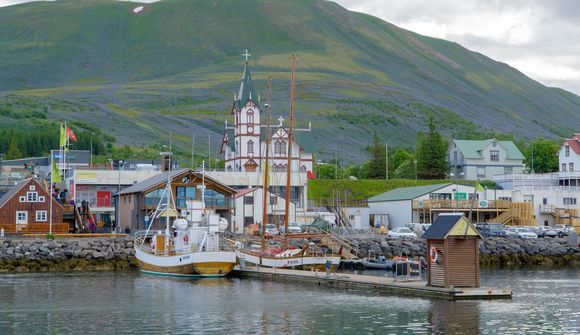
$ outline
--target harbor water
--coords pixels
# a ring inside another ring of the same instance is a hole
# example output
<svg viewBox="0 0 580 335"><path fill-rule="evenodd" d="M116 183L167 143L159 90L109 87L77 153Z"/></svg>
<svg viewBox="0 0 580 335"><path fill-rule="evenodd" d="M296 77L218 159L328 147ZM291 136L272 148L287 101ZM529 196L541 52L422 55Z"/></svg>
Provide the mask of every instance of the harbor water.
<svg viewBox="0 0 580 335"><path fill-rule="evenodd" d="M510 287L515 292L512 300L450 302L442 300L371 294L363 291L331 289L317 286L235 279L179 279L145 275L138 272L110 273L101 272L85 273L54 273L0 274L0 334L243 334L500 334L580 334L580 268L553 269L528 268L524 269L482 269L482 282L485 286Z"/></svg>

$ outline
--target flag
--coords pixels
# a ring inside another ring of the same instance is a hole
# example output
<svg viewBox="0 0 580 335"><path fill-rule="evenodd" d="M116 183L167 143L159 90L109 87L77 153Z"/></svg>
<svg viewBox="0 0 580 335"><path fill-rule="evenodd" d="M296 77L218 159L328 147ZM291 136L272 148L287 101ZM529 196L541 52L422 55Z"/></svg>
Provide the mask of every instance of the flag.
<svg viewBox="0 0 580 335"><path fill-rule="evenodd" d="M57 183L62 182L62 178L61 177L60 172L57 167L55 162L54 159L51 159L52 163L51 164L51 183Z"/></svg>
<svg viewBox="0 0 580 335"><path fill-rule="evenodd" d="M484 188L482 186L479 182L480 181L476 181L475 186L475 190L478 192L484 192Z"/></svg>
<svg viewBox="0 0 580 335"><path fill-rule="evenodd" d="M66 127L66 134L67 138L68 138L73 141L77 141L76 135L74 133L69 127Z"/></svg>
<svg viewBox="0 0 580 335"><path fill-rule="evenodd" d="M65 128L66 127L64 123L62 125L61 123L60 129L59 146L61 147L65 147L66 145L67 136Z"/></svg>

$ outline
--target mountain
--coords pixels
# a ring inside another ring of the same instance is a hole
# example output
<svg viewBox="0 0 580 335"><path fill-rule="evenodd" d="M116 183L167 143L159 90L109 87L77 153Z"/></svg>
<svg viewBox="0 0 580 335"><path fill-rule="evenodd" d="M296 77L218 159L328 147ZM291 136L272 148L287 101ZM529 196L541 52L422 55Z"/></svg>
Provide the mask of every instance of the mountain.
<svg viewBox="0 0 580 335"><path fill-rule="evenodd" d="M338 154L342 160L356 161L366 157L365 150L376 130L382 141L412 147L417 132L426 128L428 118L433 117L448 137L476 138L508 132L525 139L542 136L552 138L567 136L580 128L580 97L561 89L546 87L507 65L448 41L423 36L400 28L369 15L349 11L330 1L313 0L166 0L149 4L104 0L58 0L53 2L36 2L0 8L0 123L7 127L31 127L51 119L77 120L77 125L94 124L120 144L147 146L167 143L169 129L177 134L174 139L180 148L187 148L195 132L197 151L207 151L210 138L212 155L216 156L226 119L232 122L229 110L243 70L242 51L250 49L250 63L255 85L264 101L267 95L267 76L273 77L272 110L274 118L288 113L290 54L295 52L297 89L296 104L298 126L306 127L311 121L317 143L319 158L329 159ZM132 10L144 6L137 14Z"/></svg>

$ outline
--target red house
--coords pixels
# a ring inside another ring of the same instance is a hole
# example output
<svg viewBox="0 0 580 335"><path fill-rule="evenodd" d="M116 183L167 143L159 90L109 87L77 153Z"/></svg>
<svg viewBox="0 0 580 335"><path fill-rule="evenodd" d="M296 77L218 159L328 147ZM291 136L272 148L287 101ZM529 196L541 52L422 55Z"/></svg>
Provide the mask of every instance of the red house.
<svg viewBox="0 0 580 335"><path fill-rule="evenodd" d="M48 233L50 228L50 220L49 216L50 210L50 201L52 201L52 229L53 233L67 233L69 229L67 224L63 223L63 213L64 209L37 180L33 178L29 178L18 183L7 193L0 200L0 229L4 229L5 233Z"/></svg>

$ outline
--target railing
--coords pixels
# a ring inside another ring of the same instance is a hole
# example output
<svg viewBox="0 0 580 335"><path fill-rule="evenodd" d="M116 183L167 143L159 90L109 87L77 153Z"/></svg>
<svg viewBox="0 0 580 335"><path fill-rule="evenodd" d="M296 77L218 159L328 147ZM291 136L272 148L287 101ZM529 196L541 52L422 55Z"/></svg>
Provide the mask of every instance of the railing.
<svg viewBox="0 0 580 335"><path fill-rule="evenodd" d="M231 207L232 202L232 198L228 197L219 197L221 198L213 197L207 197L204 199L206 207L214 208L219 207ZM156 208L159 203L160 199L159 197L150 197L145 199L144 204L145 208L149 208L153 209ZM182 197L175 198L175 203L178 208L186 208L186 200L201 200L199 199L194 199Z"/></svg>
<svg viewBox="0 0 580 335"><path fill-rule="evenodd" d="M540 213L545 214L554 214L555 212L555 206L551 205L540 205Z"/></svg>
<svg viewBox="0 0 580 335"><path fill-rule="evenodd" d="M507 200L486 200L484 204L482 200L477 200L473 202L470 200L452 200L446 199L444 200L413 200L413 209L471 209L473 204L473 209L507 209L511 208L511 202Z"/></svg>
<svg viewBox="0 0 580 335"><path fill-rule="evenodd" d="M354 200L343 200L333 201L333 199L324 199L313 199L308 201L309 207L330 207L334 206L345 207L368 207L368 199Z"/></svg>
<svg viewBox="0 0 580 335"><path fill-rule="evenodd" d="M24 234L45 234L50 232L50 223L29 223L25 225L7 224L0 224L0 229L4 229L6 235L7 234L21 233ZM52 223L52 233L69 233L69 225L65 223Z"/></svg>

